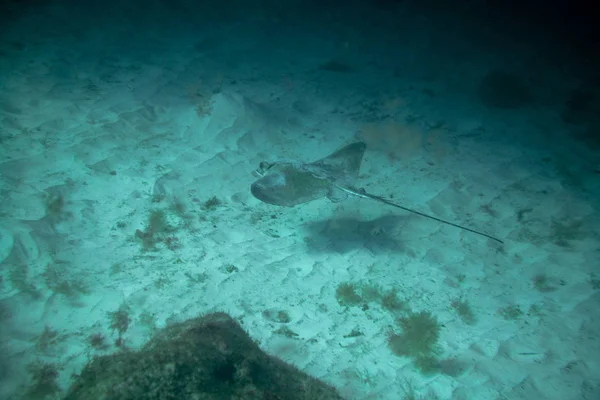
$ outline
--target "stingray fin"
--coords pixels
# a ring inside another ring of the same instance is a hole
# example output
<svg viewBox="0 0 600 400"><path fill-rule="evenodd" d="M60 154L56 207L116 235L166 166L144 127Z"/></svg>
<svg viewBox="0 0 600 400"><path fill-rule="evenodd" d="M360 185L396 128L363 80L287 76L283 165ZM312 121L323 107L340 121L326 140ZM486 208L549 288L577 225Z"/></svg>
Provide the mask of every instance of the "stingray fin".
<svg viewBox="0 0 600 400"><path fill-rule="evenodd" d="M323 175L337 184L348 185L353 185L358 177L363 156L367 145L363 142L354 142L321 159L306 165L307 169L312 171L317 175Z"/></svg>

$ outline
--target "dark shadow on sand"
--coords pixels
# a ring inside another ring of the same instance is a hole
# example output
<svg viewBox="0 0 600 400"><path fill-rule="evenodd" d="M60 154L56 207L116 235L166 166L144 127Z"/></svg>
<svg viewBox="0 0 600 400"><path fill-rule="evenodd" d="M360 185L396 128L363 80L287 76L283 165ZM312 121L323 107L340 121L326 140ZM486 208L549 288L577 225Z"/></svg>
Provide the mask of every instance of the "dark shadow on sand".
<svg viewBox="0 0 600 400"><path fill-rule="evenodd" d="M347 253L357 248L365 248L375 253L382 251L392 251L402 253L406 250L400 239L401 228L404 224L406 217L390 215L371 220L363 220L356 218L334 218L307 223L303 226L307 231L306 243L309 251L324 253L328 252Z"/></svg>

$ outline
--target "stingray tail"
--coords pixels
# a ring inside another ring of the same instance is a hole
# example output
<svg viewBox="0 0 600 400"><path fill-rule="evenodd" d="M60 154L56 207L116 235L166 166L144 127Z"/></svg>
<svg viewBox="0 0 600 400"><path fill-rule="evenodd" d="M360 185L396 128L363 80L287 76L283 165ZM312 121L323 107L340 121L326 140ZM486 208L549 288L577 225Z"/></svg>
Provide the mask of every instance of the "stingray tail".
<svg viewBox="0 0 600 400"><path fill-rule="evenodd" d="M369 194L363 191L359 194L364 197L373 199L394 207L396 207L414 214L448 225L467 231L489 238L500 243L504 243L503 241L497 238L482 232L463 226L432 216L409 208L405 207L381 197Z"/></svg>

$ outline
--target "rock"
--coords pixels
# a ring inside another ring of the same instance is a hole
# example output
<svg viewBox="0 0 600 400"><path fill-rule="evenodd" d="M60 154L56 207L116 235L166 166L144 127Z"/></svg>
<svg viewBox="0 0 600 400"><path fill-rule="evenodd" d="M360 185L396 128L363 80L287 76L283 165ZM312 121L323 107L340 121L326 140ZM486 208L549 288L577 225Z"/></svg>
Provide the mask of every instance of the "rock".
<svg viewBox="0 0 600 400"><path fill-rule="evenodd" d="M214 313L172 325L160 331L138 351L128 351L97 357L90 361L76 378L64 399L71 400L83 399L87 400L164 399L193 400L216 399L239 400L266 399L272 400L319 399L342 399L332 387L263 352L238 323L225 313Z"/></svg>

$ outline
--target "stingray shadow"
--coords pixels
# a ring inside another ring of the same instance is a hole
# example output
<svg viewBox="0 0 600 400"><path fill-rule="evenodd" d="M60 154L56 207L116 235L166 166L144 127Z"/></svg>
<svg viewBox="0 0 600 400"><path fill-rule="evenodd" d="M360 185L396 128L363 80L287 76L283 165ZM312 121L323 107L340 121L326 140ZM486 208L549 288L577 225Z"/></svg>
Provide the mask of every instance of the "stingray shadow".
<svg viewBox="0 0 600 400"><path fill-rule="evenodd" d="M365 248L374 252L389 251L404 253L405 247L400 239L400 231L405 217L390 215L367 221L349 217L343 218L335 218L307 223L303 226L309 233L306 241L309 251L322 253L333 252L345 254L359 248Z"/></svg>

